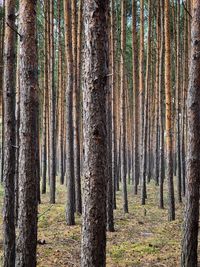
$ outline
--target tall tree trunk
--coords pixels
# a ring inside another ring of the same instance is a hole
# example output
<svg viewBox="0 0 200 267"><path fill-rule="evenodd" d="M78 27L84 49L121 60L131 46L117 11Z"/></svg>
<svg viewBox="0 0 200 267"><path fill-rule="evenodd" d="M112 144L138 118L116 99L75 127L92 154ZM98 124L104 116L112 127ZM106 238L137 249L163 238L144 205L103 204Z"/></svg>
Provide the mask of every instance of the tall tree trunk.
<svg viewBox="0 0 200 267"><path fill-rule="evenodd" d="M199 92L200 80L200 59L199 55L200 51L200 44L199 40L200 36L200 1L194 0L193 3L193 19L191 32L192 34L191 60L189 80L189 87L187 107L188 121L188 140L187 163L187 188L186 209L184 223L184 230L182 248L181 267L197 267L198 265L197 253L198 239L199 209L199 204L200 168L200 140L199 136L200 128L200 119L199 115L200 111L200 96Z"/></svg>
<svg viewBox="0 0 200 267"><path fill-rule="evenodd" d="M111 81L111 87L112 93L111 91L112 97L112 170L113 188L113 208L116 208L116 194L117 174L117 138L116 133L117 129L116 120L116 111L117 113L116 104L116 80L115 82L116 77L115 58L115 7L114 0L111 0L111 12L110 10L111 18L111 26L110 24L111 30L111 38L110 36L111 42L111 74L112 72Z"/></svg>
<svg viewBox="0 0 200 267"><path fill-rule="evenodd" d="M3 92L4 104L4 161L3 178L4 184L4 198L3 221L3 230L4 234L3 238L4 250L4 258L3 267L15 267L15 222L14 218L15 208L14 202L15 202L15 185L14 181L15 173L15 66L15 59L16 61L15 53L16 55L15 46L15 32L11 29L15 27L15 0L6 1L5 10L5 18L6 22L5 33L4 68L4 90Z"/></svg>
<svg viewBox="0 0 200 267"><path fill-rule="evenodd" d="M55 117L56 104L55 91L54 70L54 65L55 61L54 54L54 1L50 1L50 22L49 20L50 28L50 46L49 50L50 54L49 53L50 59L50 71L49 82L50 88L49 86L50 102L50 112L49 135L50 151L49 149L50 158L49 165L50 175L49 180L50 178L50 203L54 204L55 203L56 183L56 149L55 130L56 126Z"/></svg>
<svg viewBox="0 0 200 267"><path fill-rule="evenodd" d="M138 90L138 55L137 34L136 22L137 6L137 1L133 0L132 1L132 39L133 59L133 93L134 103L133 108L134 108L133 112L134 120L133 118L134 126L134 138L133 142L134 142L133 146L134 150L133 153L134 153L133 157L134 161L133 166L134 170L133 171L134 179L133 177L134 183L134 194L137 194L138 188L139 179L140 171L140 167L139 162L140 164L139 149L139 143L138 145L139 139L139 108L138 101L139 103Z"/></svg>
<svg viewBox="0 0 200 267"><path fill-rule="evenodd" d="M42 137L42 194L45 194L46 192L46 188L47 168L47 124L48 116L47 118L48 98L48 50L48 20L47 16L48 12L48 5L47 0L45 0L44 3L44 21L45 27L44 32L45 36L44 43L44 55L45 59L44 60L44 80L43 99L43 118Z"/></svg>
<svg viewBox="0 0 200 267"><path fill-rule="evenodd" d="M139 125L140 129L140 170L140 178L142 175L142 161L143 155L142 157L143 149L142 151L143 145L143 136L144 108L144 0L140 0L140 40L139 63L139 93L140 101L139 99L140 107L140 121Z"/></svg>
<svg viewBox="0 0 200 267"><path fill-rule="evenodd" d="M108 179L107 184L107 230L111 232L115 231L114 230L114 226L113 205L113 173L112 175L113 168L112 163L113 165L112 158L112 136L113 132L112 127L112 94L113 90L112 86L112 75L111 75L109 80L108 81L108 86L106 104L106 110L107 130L107 171L108 171L107 175ZM113 53L112 43L111 36L111 27L112 29L111 23L112 23L110 18L109 23L109 73L111 73L113 69L112 61L113 57L112 53ZM109 10L109 16L111 11L112 10Z"/></svg>
<svg viewBox="0 0 200 267"><path fill-rule="evenodd" d="M175 219L175 210L174 191L173 175L173 171L172 138L172 128L171 99L171 89L170 62L171 49L170 46L170 2L169 0L165 0L164 10L165 26L165 84L166 106L166 162L167 168L168 190L168 217L169 221L171 221Z"/></svg>
<svg viewBox="0 0 200 267"><path fill-rule="evenodd" d="M126 170L126 122L125 101L125 58L126 38L126 4L125 0L122 0L121 3L121 57L120 61L121 65L121 82L120 86L121 110L120 116L121 128L121 152L120 150L121 156L121 177L122 181L123 201L123 207L124 213L128 213L128 202L127 191Z"/></svg>
<svg viewBox="0 0 200 267"><path fill-rule="evenodd" d="M73 65L72 42L71 19L71 0L65 0L64 3L65 30L66 34L65 34L67 65L67 77L66 100L66 128L67 132L66 147L67 151L66 162L66 171L67 191L67 195L66 216L66 220L68 225L75 225L75 219L74 215L75 209L75 193L74 170L74 155L73 150L74 152L73 145Z"/></svg>
<svg viewBox="0 0 200 267"><path fill-rule="evenodd" d="M73 87L74 93L74 159L75 181L75 195L76 212L80 214L81 214L82 210L81 191L81 186L80 165L80 82L78 88L78 70L79 66L77 64L77 60L81 60L77 56L78 49L79 49L79 53L81 53L81 38L82 36L80 30L81 32L81 24L82 22L80 21L82 17L82 0L81 1L79 0L78 27L78 39L77 36L77 25L76 27L77 22L76 17L77 17L76 6L76 1L74 0L72 2L72 30L73 52L73 63L74 81L73 79L74 85L73 84L74 88ZM80 74L80 69L79 71L79 76ZM77 42L78 40L78 44L76 44Z"/></svg>
<svg viewBox="0 0 200 267"><path fill-rule="evenodd" d="M85 35L87 38L85 46L84 57L85 62L84 67L83 106L83 117L84 145L85 154L84 159L84 176L83 215L82 241L81 262L81 267L96 266L106 267L106 195L107 173L107 164L106 160L107 146L106 121L106 103L108 71L108 19L109 1L101 1L87 0L84 5Z"/></svg>
<svg viewBox="0 0 200 267"><path fill-rule="evenodd" d="M162 210L164 207L163 187L165 172L164 152L164 134L163 107L164 100L163 79L163 68L164 48L164 5L163 0L160 1L161 22L161 44L159 58L160 56L159 65L159 114L160 134L160 138L159 167L159 206Z"/></svg>
<svg viewBox="0 0 200 267"><path fill-rule="evenodd" d="M177 168L177 188L178 200L180 204L182 201L182 192L181 173L181 156L180 137L181 139L180 132L180 121L179 117L180 109L180 61L181 57L180 38L180 0L178 0L177 3L177 13L176 30L177 40L176 55L177 59L176 72L176 144Z"/></svg>
<svg viewBox="0 0 200 267"><path fill-rule="evenodd" d="M156 72L155 91L155 127L156 131L155 136L155 151L154 155L155 163L155 182L157 186L159 183L159 139L160 135L159 134L160 130L159 123L159 77L160 57L160 33L161 35L160 28L160 0L158 0L157 3L157 7L156 26L156 33L157 41L156 39L157 44L156 51Z"/></svg>
<svg viewBox="0 0 200 267"><path fill-rule="evenodd" d="M35 267L36 265L37 226L37 190L38 180L36 167L37 165L37 161L36 157L38 148L38 144L37 140L38 136L37 130L38 128L37 124L38 112L38 68L37 64L36 19L36 1L20 0L19 13L20 23L19 32L21 36L20 41L20 141L19 164L19 217L18 224L19 230L17 242L17 251L16 266L24 266Z"/></svg>
<svg viewBox="0 0 200 267"><path fill-rule="evenodd" d="M141 201L142 205L145 205L145 200L147 196L146 189L146 181L147 153L147 148L148 120L148 113L149 93L149 82L150 72L151 52L151 9L152 3L151 5L151 0L148 0L148 12L149 16L148 21L148 35L147 54L146 69L145 86L144 115L143 144L142 160L141 181Z"/></svg>

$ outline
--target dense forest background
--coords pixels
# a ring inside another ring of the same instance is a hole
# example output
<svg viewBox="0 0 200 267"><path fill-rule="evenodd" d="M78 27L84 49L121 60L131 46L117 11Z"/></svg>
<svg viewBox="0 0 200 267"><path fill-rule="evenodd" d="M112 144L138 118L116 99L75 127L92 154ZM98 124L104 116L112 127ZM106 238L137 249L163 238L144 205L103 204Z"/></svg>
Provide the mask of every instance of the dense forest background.
<svg viewBox="0 0 200 267"><path fill-rule="evenodd" d="M0 189L1 203L4 213L1 223L5 233L0 236L3 240L4 251L0 244L0 253L4 254L4 266L15 266L5 264L5 259L15 257L15 237L16 235L17 266L35 266L37 257L39 266L80 266L80 226L83 213L82 242L82 266L89 266L87 262L90 257L96 262L94 266L105 266L105 253L100 257L102 251L105 246L105 224L108 232L107 259L108 266L178 266L180 259L181 236L184 204L186 203L185 231L182 248L182 266L197 266L186 264L190 252L186 244L188 240L187 229L192 229L192 219L196 222L199 214L195 213L199 193L194 193L194 202L189 198L185 201L187 192L186 159L190 144L187 104L189 81L189 72L191 53L191 31L193 14L192 3L198 10L198 4L194 1L143 0L103 1L95 7L95 3L80 1L24 1L0 1L0 116L1 130L0 141L1 159L0 174L1 184ZM191 248L197 248L198 222L195 229L191 230L194 237ZM30 256L26 263L24 257L34 250L33 262ZM197 250L192 263L197 262ZM38 244L38 256L35 252Z"/></svg>

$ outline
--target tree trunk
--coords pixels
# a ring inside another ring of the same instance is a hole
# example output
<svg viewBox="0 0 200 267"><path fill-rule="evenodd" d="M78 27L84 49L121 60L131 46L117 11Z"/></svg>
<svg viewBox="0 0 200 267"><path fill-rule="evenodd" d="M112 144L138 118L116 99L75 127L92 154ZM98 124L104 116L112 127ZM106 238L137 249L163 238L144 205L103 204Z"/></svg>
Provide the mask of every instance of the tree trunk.
<svg viewBox="0 0 200 267"><path fill-rule="evenodd" d="M133 59L133 92L134 104L133 109L134 107L133 113L134 119L133 117L134 125L134 138L133 142L134 142L133 146L134 150L133 153L134 153L133 157L134 161L133 168L134 168L133 172L134 178L133 177L134 183L134 194L137 194L138 190L139 179L140 171L140 167L139 162L140 164L139 147L139 109L138 100L139 102L138 93L138 55L137 34L136 22L137 6L137 1L133 0L132 1L132 39Z"/></svg>
<svg viewBox="0 0 200 267"><path fill-rule="evenodd" d="M127 191L126 170L126 122L125 101L125 57L126 37L126 5L125 0L122 0L121 3L121 57L120 61L121 65L121 82L120 87L121 111L120 115L121 129L121 152L120 150L121 156L121 177L122 181L123 201L123 209L124 213L128 213L128 202Z"/></svg>
<svg viewBox="0 0 200 267"><path fill-rule="evenodd" d="M106 195L107 173L107 166L106 155L107 151L106 106L106 100L108 80L108 19L109 1L102 1L87 0L84 5L85 35L87 37L85 45L84 58L85 62L84 67L83 102L83 122L84 144L84 167L83 172L84 181L83 208L82 248L81 255L81 266L84 267L106 266Z"/></svg>
<svg viewBox="0 0 200 267"><path fill-rule="evenodd" d="M188 140L187 163L187 188L186 209L184 223L184 232L183 237L182 248L181 267L197 267L198 265L197 253L198 239L199 209L199 189L200 181L200 140L199 136L200 128L200 119L199 115L200 111L200 96L199 92L200 82L200 59L199 55L200 51L200 44L199 40L200 36L200 1L194 0L193 3L193 19L191 32L192 34L191 60L189 80L189 87L187 107L188 121Z"/></svg>
<svg viewBox="0 0 200 267"><path fill-rule="evenodd" d="M67 151L66 162L66 171L67 191L67 195L66 216L66 220L68 225L75 225L75 219L74 215L75 209L75 193L74 170L74 155L73 150L74 152L73 145L73 65L72 42L71 19L71 0L65 0L64 3L65 30L66 34L65 34L67 65L67 77L66 100L66 129L67 133L66 146Z"/></svg>
<svg viewBox="0 0 200 267"><path fill-rule="evenodd" d="M4 183L4 197L3 220L3 232L4 258L3 267L15 267L15 222L14 218L15 208L15 185L14 181L15 173L15 67L16 54L15 47L15 33L12 29L12 27L15 27L15 0L11 0L6 2L5 9L5 20L6 22L5 33L4 68L4 89L3 93L4 103L4 159L3 179Z"/></svg>
<svg viewBox="0 0 200 267"><path fill-rule="evenodd" d="M49 48L50 52L49 57L50 55L50 71L49 80L50 108L50 112L49 135L49 139L50 147L49 145L50 151L49 149L50 158L49 165L50 175L49 180L50 178L50 203L54 204L55 203L56 183L56 149L55 130L56 126L55 117L56 104L55 91L54 70L55 59L54 58L54 1L50 1L50 22L49 20L50 28L50 46Z"/></svg>
<svg viewBox="0 0 200 267"><path fill-rule="evenodd" d="M38 180L36 167L37 163L36 155L39 148L37 147L38 143L37 141L38 135L37 131L38 105L38 78L36 30L36 1L20 0L19 15L20 23L19 32L21 36L20 39L20 141L19 164L19 217L18 224L19 230L17 242L17 249L16 266L24 266L35 267L36 265L37 226L37 190Z"/></svg>
<svg viewBox="0 0 200 267"><path fill-rule="evenodd" d="M160 52L159 57L160 55L159 66L159 114L160 134L160 149L159 154L160 152L159 159L159 206L162 210L164 207L163 188L164 179L165 173L164 151L164 134L163 107L164 100L163 79L163 68L164 48L164 5L163 0L160 1L161 22L161 43Z"/></svg>
<svg viewBox="0 0 200 267"><path fill-rule="evenodd" d="M82 59L80 58L78 60L78 54L77 53L79 48L79 53L82 53L81 52L81 40L82 36L81 32L82 26L82 20L81 22L82 16L82 0L79 0L78 26L78 37L77 39L76 12L76 1L74 0L72 2L72 33L73 39L72 37L73 43L73 63L74 71L73 69L74 75L74 89L73 87L74 93L74 159L75 181L75 196L76 212L81 215L82 210L81 189L80 163L80 81L78 84L78 74L80 75L80 69L78 73L78 70L79 66L78 67L77 61ZM79 54L79 55L81 58L81 54Z"/></svg>
<svg viewBox="0 0 200 267"><path fill-rule="evenodd" d="M165 0L164 10L165 26L165 84L166 106L166 158L168 186L168 217L169 221L175 220L175 210L174 191L173 174L173 170L172 139L172 129L171 100L171 83L170 78L171 80L170 71L171 71L170 66L170 53L171 55L170 46L170 2L169 0Z"/></svg>
<svg viewBox="0 0 200 267"><path fill-rule="evenodd" d="M176 55L177 59L176 72L176 132L176 143L177 167L177 188L178 200L180 204L182 201L182 192L181 173L181 152L180 137L181 139L180 132L180 121L179 117L180 109L180 61L181 57L180 38L180 0L178 0L177 3L177 22L176 20L177 25L176 29L177 41L177 46L176 50L177 54Z"/></svg>
<svg viewBox="0 0 200 267"><path fill-rule="evenodd" d="M148 127L148 115L149 91L149 82L150 72L151 52L151 5L151 0L148 0L148 12L149 16L148 21L148 35L147 54L146 68L145 87L145 93L144 112L144 120L143 139L143 145L142 149L143 149L142 155L142 159L141 182L141 201L142 205L145 205L145 200L147 196L146 187L146 181L147 153L147 147Z"/></svg>

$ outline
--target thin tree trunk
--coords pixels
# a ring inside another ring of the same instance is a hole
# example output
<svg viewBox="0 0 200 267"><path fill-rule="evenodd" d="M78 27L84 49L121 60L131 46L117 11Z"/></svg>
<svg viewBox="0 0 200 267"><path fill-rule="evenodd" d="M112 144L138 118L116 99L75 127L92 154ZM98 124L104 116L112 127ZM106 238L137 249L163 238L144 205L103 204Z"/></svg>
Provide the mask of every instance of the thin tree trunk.
<svg viewBox="0 0 200 267"><path fill-rule="evenodd" d="M5 9L5 20L6 22L5 33L4 68L4 89L3 93L4 103L4 158L3 178L4 184L4 198L3 221L3 234L4 256L3 267L15 267L15 222L14 218L15 210L15 184L14 180L15 174L15 111L15 63L16 56L15 45L15 33L12 29L15 25L15 0L11 0L6 2Z"/></svg>
<svg viewBox="0 0 200 267"><path fill-rule="evenodd" d="M163 187L165 172L165 168L164 163L165 165L164 158L164 134L163 107L164 100L163 79L163 68L164 48L164 5L163 0L160 1L161 17L161 44L159 58L160 56L159 65L159 114L160 134L160 150L159 161L160 159L159 166L159 206L162 210L164 207Z"/></svg>
<svg viewBox="0 0 200 267"><path fill-rule="evenodd" d="M68 225L75 225L75 219L74 215L75 209L75 188L74 173L74 169L73 136L73 64L72 43L71 20L71 0L65 0L64 3L65 32L67 33L65 35L67 63L67 77L66 100L66 129L67 133L66 146L67 151L66 162L66 171L67 191L67 195L66 216L66 220Z"/></svg>
<svg viewBox="0 0 200 267"><path fill-rule="evenodd" d="M139 107L138 102L139 104L138 89L138 56L137 35L136 21L137 7L137 1L133 0L132 1L132 39L133 59L133 90L134 103L133 107L134 107L133 113L134 119L133 117L134 125L134 143L133 147L134 149L133 153L134 163L133 168L134 168L133 172L134 176L134 194L137 194L138 190L140 170L139 143Z"/></svg>
<svg viewBox="0 0 200 267"><path fill-rule="evenodd" d="M121 112L120 116L121 126L121 152L120 150L121 156L121 177L122 181L123 201L123 209L124 213L128 213L128 202L127 191L126 170L126 122L125 101L125 57L126 37L126 5L125 0L122 0L121 3L121 63L121 82L120 87L121 93L120 91L121 105Z"/></svg>
<svg viewBox="0 0 200 267"><path fill-rule="evenodd" d="M175 209L174 192L173 175L173 171L172 138L172 128L171 99L171 83L170 78L171 80L170 71L170 53L171 55L170 46L170 2L169 0L165 0L164 10L165 26L165 84L166 106L166 156L168 187L168 217L169 221L171 221L175 219Z"/></svg>
<svg viewBox="0 0 200 267"><path fill-rule="evenodd" d="M141 175L142 173L141 180L141 201L142 205L145 205L145 200L147 196L146 188L146 184L147 156L147 137L148 131L147 133L148 127L148 117L149 89L150 66L151 48L151 5L151 0L148 0L148 12L149 16L148 21L148 36L147 53L146 70L145 89L145 94L144 113L144 120L143 139L143 149L142 156L143 154L142 163L142 170Z"/></svg>
<svg viewBox="0 0 200 267"><path fill-rule="evenodd" d="M81 53L81 41L82 35L81 33L82 29L82 25L81 27L82 21L81 22L82 16L82 0L79 0L78 26L78 37L77 39L76 12L76 1L74 0L72 2L72 33L73 39L72 37L73 43L73 63L74 71L73 69L74 75L74 89L73 87L74 93L74 147L74 159L75 181L75 195L76 212L80 215L82 211L81 188L80 163L80 81L78 84L78 73L80 76L80 69L78 72L79 65L78 67L77 61L82 59L80 59L81 54L79 56L79 60L78 57L78 50L79 48L79 53ZM78 40L78 44L76 46L76 44Z"/></svg>
<svg viewBox="0 0 200 267"><path fill-rule="evenodd" d="M56 126L55 117L56 104L55 95L55 91L54 70L54 66L55 62L54 53L54 1L50 1L50 22L49 20L50 28L50 45L49 49L50 55L49 53L50 59L50 69L49 84L50 106L50 110L49 137L49 145L50 151L49 149L50 158L49 165L50 175L49 180L50 178L50 203L54 204L56 200L55 201L56 185L56 149L55 130Z"/></svg>

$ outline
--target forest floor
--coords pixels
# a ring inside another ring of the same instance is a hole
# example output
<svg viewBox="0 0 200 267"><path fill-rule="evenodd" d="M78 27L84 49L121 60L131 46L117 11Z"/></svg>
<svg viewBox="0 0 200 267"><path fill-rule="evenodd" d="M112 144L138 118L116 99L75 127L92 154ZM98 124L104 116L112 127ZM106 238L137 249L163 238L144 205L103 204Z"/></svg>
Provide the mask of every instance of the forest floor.
<svg viewBox="0 0 200 267"><path fill-rule="evenodd" d="M153 181L148 186L148 200L145 206L140 206L140 195L136 196L132 196L131 186L128 187L129 195L129 213L124 215L122 208L122 203L121 192L117 192L117 209L115 212L115 233L107 233L107 267L119 267L131 266L144 267L148 266L155 267L174 267L179 266L182 219L183 215L183 205L176 204L176 215L177 219L173 222L168 222L167 209L161 210L158 207L158 190ZM38 249L37 254L39 267L61 267L65 266L72 267L76 267L80 266L80 251L81 229L81 219L78 215L76 218L76 226L70 227L65 224L65 187L58 185L57 192L57 204L53 205L48 204L49 194L42 195L42 203L39 208L38 235L38 240L45 240L45 245L38 245ZM0 256L2 259L2 215L0 218ZM2 188L0 186L0 207L2 211L3 193ZM167 203L167 197L165 194L165 206Z"/></svg>

